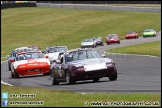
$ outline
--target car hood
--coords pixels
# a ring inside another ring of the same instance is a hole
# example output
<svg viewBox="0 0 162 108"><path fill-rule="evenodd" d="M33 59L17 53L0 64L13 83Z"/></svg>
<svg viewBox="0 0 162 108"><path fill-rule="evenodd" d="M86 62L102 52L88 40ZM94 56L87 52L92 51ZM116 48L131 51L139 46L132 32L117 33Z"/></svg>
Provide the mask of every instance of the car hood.
<svg viewBox="0 0 162 108"><path fill-rule="evenodd" d="M108 63L112 62L112 60L108 58L93 58L93 59L79 60L72 62L70 62L70 64L75 66L78 67L83 66L85 70L86 71L91 71L95 70L106 69L107 68L106 63Z"/></svg>
<svg viewBox="0 0 162 108"><path fill-rule="evenodd" d="M45 54L49 56L48 59L51 61L59 59L58 58L59 52L54 52L56 53L51 53Z"/></svg>
<svg viewBox="0 0 162 108"><path fill-rule="evenodd" d="M21 65L25 65L27 64L30 65L28 64L33 65L39 65L41 63L48 63L48 65L50 65L50 61L48 59L44 58L38 58L34 59L25 60L15 61L13 64L13 65L16 70L17 66Z"/></svg>
<svg viewBox="0 0 162 108"><path fill-rule="evenodd" d="M136 34L128 34L125 36L134 36Z"/></svg>
<svg viewBox="0 0 162 108"><path fill-rule="evenodd" d="M153 34L154 34L154 32L145 32L142 34L148 34L146 35Z"/></svg>
<svg viewBox="0 0 162 108"><path fill-rule="evenodd" d="M82 42L81 45L93 45L94 42Z"/></svg>

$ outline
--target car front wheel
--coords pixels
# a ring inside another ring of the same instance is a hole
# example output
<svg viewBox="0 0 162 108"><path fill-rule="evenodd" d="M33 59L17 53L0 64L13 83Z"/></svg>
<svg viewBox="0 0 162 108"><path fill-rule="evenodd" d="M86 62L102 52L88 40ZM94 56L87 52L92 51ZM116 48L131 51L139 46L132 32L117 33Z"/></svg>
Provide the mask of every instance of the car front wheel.
<svg viewBox="0 0 162 108"><path fill-rule="evenodd" d="M19 78L19 74L18 76L17 72L14 71L14 76L15 78Z"/></svg>
<svg viewBox="0 0 162 108"><path fill-rule="evenodd" d="M52 75L51 80L52 85L59 85L59 82L57 82L55 77L53 76Z"/></svg>
<svg viewBox="0 0 162 108"><path fill-rule="evenodd" d="M109 75L109 80L112 81L116 80L117 78L117 71L116 73L110 76Z"/></svg>
<svg viewBox="0 0 162 108"><path fill-rule="evenodd" d="M76 83L75 82L71 77L71 75L69 71L67 69L66 74L66 79L67 83L72 84Z"/></svg>

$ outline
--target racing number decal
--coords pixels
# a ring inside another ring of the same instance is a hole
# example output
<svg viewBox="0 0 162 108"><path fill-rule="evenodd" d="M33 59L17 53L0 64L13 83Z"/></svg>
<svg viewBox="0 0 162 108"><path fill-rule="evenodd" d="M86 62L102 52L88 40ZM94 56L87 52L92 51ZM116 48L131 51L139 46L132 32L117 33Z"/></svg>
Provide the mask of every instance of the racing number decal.
<svg viewBox="0 0 162 108"><path fill-rule="evenodd" d="M58 67L58 72L60 76L61 78L62 76L61 66Z"/></svg>
<svg viewBox="0 0 162 108"><path fill-rule="evenodd" d="M58 72L60 76L61 78L64 73L65 75L64 69L61 69L61 66L58 67Z"/></svg>

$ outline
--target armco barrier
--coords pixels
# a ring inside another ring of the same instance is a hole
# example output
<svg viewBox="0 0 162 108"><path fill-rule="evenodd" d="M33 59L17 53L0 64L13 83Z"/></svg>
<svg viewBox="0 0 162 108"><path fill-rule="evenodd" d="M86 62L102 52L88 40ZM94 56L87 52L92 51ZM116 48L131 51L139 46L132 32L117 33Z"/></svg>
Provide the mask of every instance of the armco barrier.
<svg viewBox="0 0 162 108"><path fill-rule="evenodd" d="M5 4L1 4L1 9L13 8L24 7L36 7L36 3L7 3Z"/></svg>
<svg viewBox="0 0 162 108"><path fill-rule="evenodd" d="M102 5L86 4L62 4L46 3L36 3L36 7L47 7L60 8L75 9L81 9L96 10L115 10L128 11L132 11L147 12L161 12L161 7L139 7L123 6L114 6Z"/></svg>

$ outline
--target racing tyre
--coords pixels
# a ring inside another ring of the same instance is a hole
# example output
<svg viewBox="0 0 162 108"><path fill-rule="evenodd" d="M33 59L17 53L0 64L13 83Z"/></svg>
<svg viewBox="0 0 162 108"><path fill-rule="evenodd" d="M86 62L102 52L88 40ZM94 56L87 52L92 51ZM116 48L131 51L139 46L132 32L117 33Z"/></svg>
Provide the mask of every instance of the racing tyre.
<svg viewBox="0 0 162 108"><path fill-rule="evenodd" d="M75 82L71 77L71 75L69 71L67 69L66 74L66 80L68 84L74 84Z"/></svg>
<svg viewBox="0 0 162 108"><path fill-rule="evenodd" d="M15 78L19 78L19 74L18 76L17 72L14 71L14 76Z"/></svg>
<svg viewBox="0 0 162 108"><path fill-rule="evenodd" d="M104 46L103 42L101 45L102 46Z"/></svg>
<svg viewBox="0 0 162 108"><path fill-rule="evenodd" d="M109 43L106 44L109 45Z"/></svg>
<svg viewBox="0 0 162 108"><path fill-rule="evenodd" d="M100 78L95 78L94 77L93 82L98 82Z"/></svg>
<svg viewBox="0 0 162 108"><path fill-rule="evenodd" d="M120 41L117 43L120 44Z"/></svg>
<svg viewBox="0 0 162 108"><path fill-rule="evenodd" d="M52 75L51 80L52 85L59 85L59 82L55 80L57 79L53 76Z"/></svg>
<svg viewBox="0 0 162 108"><path fill-rule="evenodd" d="M110 81L113 81L117 79L117 73L116 73L111 76L109 76Z"/></svg>
<svg viewBox="0 0 162 108"><path fill-rule="evenodd" d="M11 77L14 78L14 75L11 71Z"/></svg>
<svg viewBox="0 0 162 108"><path fill-rule="evenodd" d="M10 72L11 70L11 68L9 64L8 63L8 68Z"/></svg>

